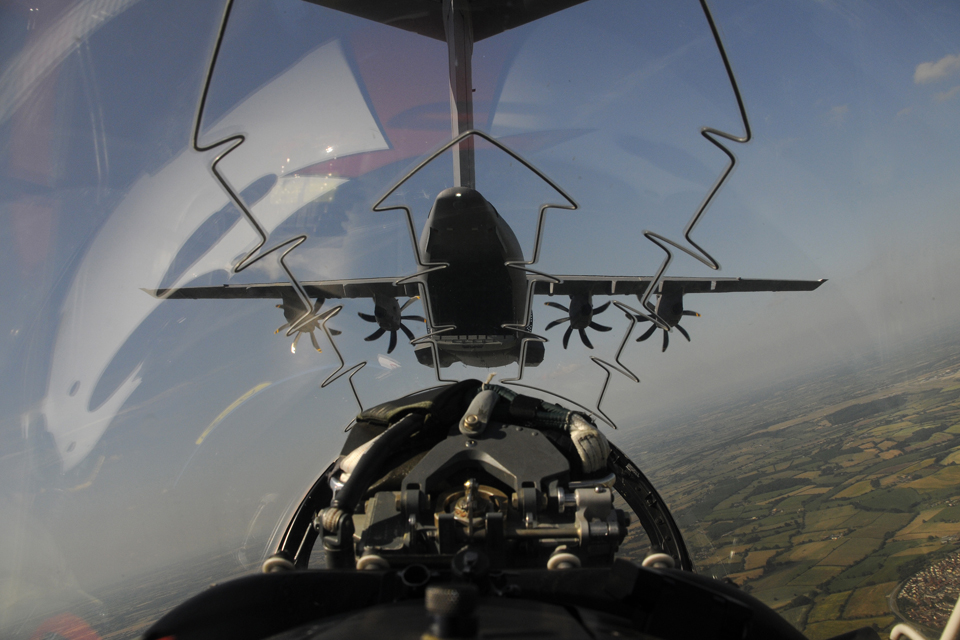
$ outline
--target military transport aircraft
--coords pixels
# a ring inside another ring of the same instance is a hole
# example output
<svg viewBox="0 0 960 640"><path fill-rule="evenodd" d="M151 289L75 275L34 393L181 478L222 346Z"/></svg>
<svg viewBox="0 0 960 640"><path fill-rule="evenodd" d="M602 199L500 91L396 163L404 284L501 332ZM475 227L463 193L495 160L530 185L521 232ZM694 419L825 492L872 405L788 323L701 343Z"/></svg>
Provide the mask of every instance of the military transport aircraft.
<svg viewBox="0 0 960 640"><path fill-rule="evenodd" d="M313 333L331 313L321 307L328 299L367 298L374 300L374 315L360 314L362 319L377 323L379 328L366 339L372 340L390 332L389 354L395 349L398 331L403 331L414 344L419 363L434 367L432 344L436 347L440 368L456 362L479 367L496 367L519 361L532 312L528 303L530 291L539 295L569 295L569 308L550 301L546 304L567 312L570 325L562 341L566 348L571 330L577 329L585 346L592 347L585 329L608 330L593 322L594 315L607 307L593 308L593 296L643 295L654 281L653 277L559 276L529 275L517 237L492 205L475 189L456 187L441 192L436 198L421 237L422 271L409 277L300 282L305 294L316 301L308 310L299 300L295 286L288 283L243 284L150 291L162 298L280 298L290 331L300 335L308 332L316 349L320 348ZM678 322L684 314L683 297L686 293L776 291L811 291L820 286L825 280L769 280L730 278L660 278L656 283L657 305L638 320L655 322L650 329L663 328L665 350L669 328L675 327L690 339ZM428 343L414 337L403 320L425 320L419 316L403 316L404 309L417 297L427 302ZM537 366L544 356L543 342L526 340L525 366ZM403 306L397 300L406 296Z"/></svg>
<svg viewBox="0 0 960 640"><path fill-rule="evenodd" d="M315 348L320 349L313 332L340 309L323 310L323 304L330 299L370 298L374 303L374 315L360 313L360 318L379 325L368 341L389 333L388 355L395 349L399 330L414 344L419 363L440 369L457 362L470 366L493 368L520 361L521 366L537 366L544 358L543 338L530 333L533 318L532 295L564 295L570 298L569 306L547 303L568 313L568 318L550 323L547 328L569 321L562 343L565 348L575 328L585 346L593 348L585 329L609 330L593 321L593 315L608 307L593 308L593 296L636 296L643 310L622 309L636 321L653 323L639 341L647 339L657 327L664 331L663 350L668 346L668 332L675 326L689 342L690 337L678 323L684 314L683 297L686 293L781 291L811 291L825 280L772 280L729 278L680 278L663 276L671 254L661 242L668 243L716 269L718 264L701 248L698 253L652 233L647 235L669 254L656 276L617 276L548 275L529 268L538 261L546 210L553 208L574 210L579 207L570 195L508 146L474 127L472 61L474 42L581 3L583 0L508 2L405 0L400 2L311 0L319 4L447 43L452 120L457 135L408 173L371 207L372 211L404 209L419 270L405 277L231 285L148 290L152 295L167 299L246 298L280 298L288 335L295 334L294 351L301 334L308 333ZM540 178L560 196L562 204L541 204L533 255L527 260L513 230L476 188L476 145L483 142L500 149ZM384 202L419 171L451 149L455 185L437 194L418 243L409 208L384 206ZM727 153L731 162L685 230L685 237L697 249L688 236L732 167L734 157L708 134L735 137L705 128L704 135ZM424 301L427 317L401 315L404 309L417 297ZM425 320L428 333L416 340L404 320ZM253 216L241 198L234 196L235 202L253 222ZM236 272L249 265L250 255L237 266ZM742 103L740 111L750 137ZM397 298L409 299L401 306ZM647 302L656 294L657 303Z"/></svg>

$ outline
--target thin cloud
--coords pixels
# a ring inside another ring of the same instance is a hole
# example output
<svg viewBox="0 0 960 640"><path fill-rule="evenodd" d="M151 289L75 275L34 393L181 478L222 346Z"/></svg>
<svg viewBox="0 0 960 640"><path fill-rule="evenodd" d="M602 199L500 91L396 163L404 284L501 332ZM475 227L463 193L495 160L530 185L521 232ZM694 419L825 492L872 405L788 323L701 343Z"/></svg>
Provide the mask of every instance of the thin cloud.
<svg viewBox="0 0 960 640"><path fill-rule="evenodd" d="M947 55L935 62L924 62L918 65L914 74L914 82L917 84L924 84L944 79L960 71L960 54L956 55Z"/></svg>
<svg viewBox="0 0 960 640"><path fill-rule="evenodd" d="M830 121L838 125L844 121L849 110L849 105L839 105L831 108L830 113Z"/></svg>
<svg viewBox="0 0 960 640"><path fill-rule="evenodd" d="M945 92L940 92L934 95L934 100L939 103L941 103L951 99L959 93L960 93L960 85L958 85Z"/></svg>

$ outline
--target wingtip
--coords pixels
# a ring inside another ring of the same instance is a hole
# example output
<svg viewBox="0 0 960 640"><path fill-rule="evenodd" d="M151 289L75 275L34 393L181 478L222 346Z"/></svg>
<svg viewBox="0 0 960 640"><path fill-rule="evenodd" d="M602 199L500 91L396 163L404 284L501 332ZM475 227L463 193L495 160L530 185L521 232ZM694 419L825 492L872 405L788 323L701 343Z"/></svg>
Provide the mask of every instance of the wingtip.
<svg viewBox="0 0 960 640"><path fill-rule="evenodd" d="M140 288L140 290L145 292L157 299L164 300L170 298L183 289L179 288L162 288L156 289Z"/></svg>

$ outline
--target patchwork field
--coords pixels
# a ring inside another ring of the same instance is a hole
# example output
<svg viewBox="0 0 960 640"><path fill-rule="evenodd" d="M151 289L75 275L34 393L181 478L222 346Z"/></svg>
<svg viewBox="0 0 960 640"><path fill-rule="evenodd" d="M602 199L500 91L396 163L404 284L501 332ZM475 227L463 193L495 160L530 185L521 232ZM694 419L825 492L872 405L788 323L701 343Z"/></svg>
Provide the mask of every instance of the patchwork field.
<svg viewBox="0 0 960 640"><path fill-rule="evenodd" d="M699 572L729 578L782 614L811 638L823 638L863 626L873 626L886 633L899 619L889 600L899 597L901 615L914 615L913 622L928 619L921 596L899 594L900 585L920 571L960 552L960 351L928 353L898 367L888 364L845 378L841 375L810 381L753 403L716 410L642 447L627 448L664 494L685 535ZM869 382L882 379L887 383L882 387ZM924 585L910 589L922 595Z"/></svg>
<svg viewBox="0 0 960 640"><path fill-rule="evenodd" d="M856 618L878 616L890 613L886 599L893 591L896 586L897 582L887 582L882 584L859 588L852 594L846 604L844 612L848 618Z"/></svg>

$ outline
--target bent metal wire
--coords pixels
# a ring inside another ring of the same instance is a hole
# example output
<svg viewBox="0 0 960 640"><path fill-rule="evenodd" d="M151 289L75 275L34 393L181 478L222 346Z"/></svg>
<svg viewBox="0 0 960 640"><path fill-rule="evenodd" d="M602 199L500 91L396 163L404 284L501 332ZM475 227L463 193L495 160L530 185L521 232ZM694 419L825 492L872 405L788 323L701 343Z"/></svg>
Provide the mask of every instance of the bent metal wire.
<svg viewBox="0 0 960 640"><path fill-rule="evenodd" d="M713 270L720 270L720 264L692 238L692 233L736 165L736 156L723 142L749 143L752 136L746 109L730 62L706 0L698 0L720 55L735 98L744 130L743 135L737 135L707 126L701 128L701 135L728 157L729 162L717 178L683 230L683 244L651 230L642 230L644 237L666 254L655 275L639 298L642 311L615 300L614 305L625 313L629 323L612 362L595 355L590 359L606 373L592 413L615 429L615 423L601 408L614 371L637 383L641 381L621 359L629 338L638 320L647 320L667 332L671 328L656 312L649 299L659 291L666 272L673 260L672 247L687 254ZM311 323L320 324L338 359L340 365L320 385L323 389L345 375L352 393L362 411L364 407L352 378L368 363L364 361L348 365L342 355L327 323L342 310L342 304L322 312L311 303L303 286L287 264L286 257L308 238L307 234L299 234L279 241L267 248L269 234L219 169L220 162L245 142L244 134L234 134L206 144L200 142L201 122L234 0L227 0L219 27L214 48L207 70L193 128L192 145L196 152L205 153L221 148L210 164L211 172L260 238L255 246L234 265L233 272L238 273L273 253L279 253L278 262L290 281L305 312L287 326L286 336L290 336ZM431 301L424 283L424 274L448 267L446 263L424 263L420 254L411 210L404 205L382 207L384 201L421 169L460 142L470 137L479 137L501 150L530 170L562 196L566 204L544 203L539 210L533 253L530 260L505 263L507 267L521 270L529 274L524 318L532 318L532 304L535 282L540 281L559 283L560 278L529 268L539 260L545 214L548 209L577 210L578 206L574 199L535 166L507 146L483 131L472 129L459 134L431 154L390 188L370 209L375 212L403 210L418 269L416 274L398 278L395 284L417 282L427 317L431 317ZM499 380L504 383L544 391L522 383L528 342L548 342L548 338L532 333L528 325L504 324L502 328L511 330L522 336L517 377ZM413 340L411 344L429 343L433 352L436 379L442 384L456 382L441 375L436 338L454 329L452 325L429 327L427 334ZM581 408L585 407L559 394L551 394Z"/></svg>
<svg viewBox="0 0 960 640"><path fill-rule="evenodd" d="M683 237L691 249L650 230L644 230L642 235L666 253L663 261L640 299L640 305L646 313L640 312L618 301L613 304L625 312L630 324L616 353L613 364L594 356L590 358L607 373L596 403L597 413L609 420L601 408L613 370L639 384L639 379L621 360L623 351L638 319L646 318L662 329L670 330L656 313L648 299L659 290L665 273L673 258L669 245L693 257L713 270L720 270L720 264L698 244L690 236L716 195L733 170L737 161L734 153L722 143L722 139L744 144L751 140L752 134L745 106L731 65L717 27L706 0L700 0L700 5L710 29L736 100L738 109L745 132L740 136L707 126L701 127L701 135L725 154L729 161L716 180L684 229Z"/></svg>
<svg viewBox="0 0 960 640"><path fill-rule="evenodd" d="M542 281L557 283L561 282L559 278L528 268L538 261L546 211L551 208L574 211L580 206L559 186L527 160L505 145L488 134L478 130L469 130L460 134L435 151L404 176L373 205L372 211L377 212L400 210L404 212L418 266L426 268L413 275L399 279L396 284L412 281L420 282L421 296L427 311L427 317L431 317L430 298L423 278L426 273L446 268L446 263L424 263L420 254L411 211L406 205L381 207L385 200L417 173L444 153L467 138L476 137L483 139L507 154L528 169L563 197L565 204L543 203L539 209L532 260L526 261L508 261L504 265L534 275L527 282L526 303L521 318L532 318L532 301L535 282ZM518 381L522 378L527 346L529 341L547 342L547 338L531 333L526 325L503 324L502 328L512 330L522 335L518 375L513 379L502 379L503 384ZM413 345L429 341L434 355L434 366L438 382L455 382L442 378L439 366L439 356L434 338L456 327L449 326L433 327L428 334L413 341Z"/></svg>

